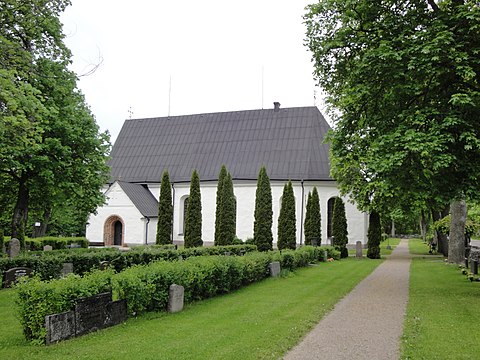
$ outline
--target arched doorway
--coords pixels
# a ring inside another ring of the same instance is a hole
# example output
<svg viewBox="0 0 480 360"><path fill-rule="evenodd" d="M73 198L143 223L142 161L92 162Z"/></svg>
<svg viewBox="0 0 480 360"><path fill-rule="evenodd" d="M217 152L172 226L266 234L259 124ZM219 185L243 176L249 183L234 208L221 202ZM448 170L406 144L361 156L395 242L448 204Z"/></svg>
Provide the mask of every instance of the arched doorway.
<svg viewBox="0 0 480 360"><path fill-rule="evenodd" d="M112 215L105 221L104 228L104 246L110 246L114 245L117 246L124 246L124 237L125 227L123 219L117 215Z"/></svg>

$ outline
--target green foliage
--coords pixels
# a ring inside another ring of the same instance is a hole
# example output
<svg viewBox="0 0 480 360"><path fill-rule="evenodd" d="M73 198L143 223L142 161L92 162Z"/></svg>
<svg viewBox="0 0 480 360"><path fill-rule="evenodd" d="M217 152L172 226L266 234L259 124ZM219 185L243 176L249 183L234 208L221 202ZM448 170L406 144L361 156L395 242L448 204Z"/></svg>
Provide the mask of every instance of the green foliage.
<svg viewBox="0 0 480 360"><path fill-rule="evenodd" d="M169 178L169 173L165 170L162 176L160 192L158 214L158 218L156 240L156 244L162 245L167 244L172 244L173 242L172 236L173 216L172 193L171 186Z"/></svg>
<svg viewBox="0 0 480 360"><path fill-rule="evenodd" d="M316 187L314 186L312 190L308 195L304 225L305 245L311 245L311 239L317 239L319 244L321 240L321 219L320 204L318 192Z"/></svg>
<svg viewBox="0 0 480 360"><path fill-rule="evenodd" d="M4 240L4 231L1 227L0 229L0 258L3 253L3 248L5 243Z"/></svg>
<svg viewBox="0 0 480 360"><path fill-rule="evenodd" d="M286 249L296 249L296 226L295 203L295 199L292 184L290 180L284 187L283 191L281 207L279 216L278 221L278 239L277 246L279 250Z"/></svg>
<svg viewBox="0 0 480 360"><path fill-rule="evenodd" d="M85 223L88 214L105 201L100 187L107 181L108 168L105 163L110 146L108 133L101 134L83 96L77 88L77 76L67 68L71 62L71 54L63 42L62 26L59 16L71 2L64 0L32 0L19 4L13 1L2 1L0 19L0 90L0 132L2 140L0 151L0 192L3 200L9 199L14 206L8 206L12 227L11 236L19 238L28 216L42 218L42 223L48 222L52 212L60 214L67 206Z"/></svg>
<svg viewBox="0 0 480 360"><path fill-rule="evenodd" d="M334 246L341 252L341 257L343 258L348 257L348 251L346 247L348 240L347 222L344 203L340 196L335 198L333 213L332 222L332 234L334 242Z"/></svg>
<svg viewBox="0 0 480 360"><path fill-rule="evenodd" d="M236 232L236 202L233 190L233 184L231 174L227 172L223 177L223 184L220 188L221 194L220 199L217 193L217 203L221 208L217 208L218 218L216 218L215 228L215 245L226 245L233 244Z"/></svg>
<svg viewBox="0 0 480 360"><path fill-rule="evenodd" d="M265 167L263 165L259 172L256 192L254 218L254 241L259 251L265 251L272 250L273 246L272 224L273 220L272 201L272 196L271 192L270 181Z"/></svg>
<svg viewBox="0 0 480 360"><path fill-rule="evenodd" d="M45 322L45 316L48 315L72 310L79 298L91 296L104 292L111 292L111 279L114 272L108 271L97 271L83 277L72 275L60 280L42 281L37 277L20 282L15 287L18 294L16 301L18 309L20 321L22 325L24 334L27 340L33 340L37 343L44 343L46 335Z"/></svg>
<svg viewBox="0 0 480 360"><path fill-rule="evenodd" d="M451 216L452 215L449 215L433 223L433 229L437 231L442 234L449 235L450 230ZM480 227L480 224L477 223L470 219L467 219L465 229L465 235L469 237L471 237L477 233Z"/></svg>
<svg viewBox="0 0 480 360"><path fill-rule="evenodd" d="M217 190L216 197L216 204L215 225L214 244L219 246L222 241L220 237L220 229L222 214L222 208L223 190L224 180L228 173L225 165L222 165L218 178Z"/></svg>
<svg viewBox="0 0 480 360"><path fill-rule="evenodd" d="M201 201L200 184L199 175L195 169L192 174L190 186L190 193L186 215L185 224L185 230L184 243L185 247L198 247L203 245L202 234L202 212Z"/></svg>
<svg viewBox="0 0 480 360"><path fill-rule="evenodd" d="M335 131L330 135L331 149L332 177L336 179L343 194L349 194L363 210L374 209L383 213L387 209L445 205L457 198L475 199L479 197L478 182L480 174L480 130L478 123L480 112L480 94L478 82L480 42L480 8L475 0L415 1L392 0L387 3L364 0L344 1L321 0L309 6L305 19L307 27L307 45L313 53L316 79L327 94L330 105L337 110L333 115Z"/></svg>
<svg viewBox="0 0 480 360"><path fill-rule="evenodd" d="M78 244L83 248L87 248L89 244L88 240L84 237L40 237L35 239L28 238L25 240L26 246L29 250L43 250L44 245L48 245L52 246L52 249L66 249L69 245L74 244Z"/></svg>
<svg viewBox="0 0 480 360"><path fill-rule="evenodd" d="M380 218L378 212L372 211L369 216L369 225L367 237L368 238L367 245L368 248L367 253L367 257L371 259L378 259L381 257L380 250L380 244L382 240L382 236Z"/></svg>

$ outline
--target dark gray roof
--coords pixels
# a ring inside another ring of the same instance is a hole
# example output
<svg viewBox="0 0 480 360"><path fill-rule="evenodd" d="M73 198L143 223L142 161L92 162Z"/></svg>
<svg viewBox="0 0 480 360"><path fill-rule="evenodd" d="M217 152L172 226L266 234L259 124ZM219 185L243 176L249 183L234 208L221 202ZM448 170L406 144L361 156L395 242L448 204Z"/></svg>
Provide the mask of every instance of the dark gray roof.
<svg viewBox="0 0 480 360"><path fill-rule="evenodd" d="M149 190L144 187L144 186L137 184L120 181L117 182L143 216L150 217L158 217L158 202Z"/></svg>
<svg viewBox="0 0 480 360"><path fill-rule="evenodd" d="M201 180L216 180L222 163L226 165L234 179L256 179L261 166L265 164L269 177L273 180L331 180L329 173L329 146L323 143L324 136L330 128L322 115L316 107L300 107L296 108L254 110L155 118L126 120L111 152L111 181L118 180L140 183L160 182L163 170L167 168L172 182L190 181L192 170L197 168Z"/></svg>

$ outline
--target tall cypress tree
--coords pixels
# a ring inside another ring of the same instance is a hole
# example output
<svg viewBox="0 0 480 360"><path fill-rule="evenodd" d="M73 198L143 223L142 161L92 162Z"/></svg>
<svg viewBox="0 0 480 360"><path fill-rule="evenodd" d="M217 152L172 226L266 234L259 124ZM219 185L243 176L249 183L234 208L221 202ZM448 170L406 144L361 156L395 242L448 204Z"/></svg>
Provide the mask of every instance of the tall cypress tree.
<svg viewBox="0 0 480 360"><path fill-rule="evenodd" d="M217 192L216 197L216 207L215 224L214 245L221 245L222 241L220 238L220 226L222 219L223 214L221 210L222 204L223 188L224 180L228 173L225 165L222 165L218 178Z"/></svg>
<svg viewBox="0 0 480 360"><path fill-rule="evenodd" d="M222 191L221 214L222 212L221 221L219 227L220 232L219 245L232 245L236 234L236 209L232 178L230 173L227 173L223 181Z"/></svg>
<svg viewBox="0 0 480 360"><path fill-rule="evenodd" d="M296 249L296 226L295 203L295 199L292 184L290 180L284 187L283 191L281 207L279 216L278 221L278 239L277 246L279 250L286 249Z"/></svg>
<svg viewBox="0 0 480 360"><path fill-rule="evenodd" d="M169 174L167 170L165 170L162 176L160 192L158 214L158 218L156 240L156 244L173 244L172 234L173 214L172 197L171 186L169 178Z"/></svg>
<svg viewBox="0 0 480 360"><path fill-rule="evenodd" d="M267 174L266 168L262 166L259 172L257 183L254 218L254 241L259 251L265 251L272 250L273 237L272 232L273 213L272 208L272 196L270 184L270 181Z"/></svg>
<svg viewBox="0 0 480 360"><path fill-rule="evenodd" d="M339 196L335 200L333 213L332 224L332 235L334 238L334 245L341 253L342 258L348 257L348 251L346 245L348 242L348 238L347 223L345 211L345 207L343 201Z"/></svg>
<svg viewBox="0 0 480 360"><path fill-rule="evenodd" d="M184 245L186 248L191 247L198 247L203 245L202 236L202 214L201 203L200 182L198 173L195 169L192 174L190 188L190 192L185 223Z"/></svg>
<svg viewBox="0 0 480 360"><path fill-rule="evenodd" d="M318 192L316 187L314 187L311 193L309 191L306 210L305 223L304 222L305 231L304 229L305 237L305 245L311 245L311 240L315 238L318 242L319 246L321 239L321 217L319 197Z"/></svg>
<svg viewBox="0 0 480 360"><path fill-rule="evenodd" d="M369 216L369 226L367 236L368 240L367 241L368 250L367 251L367 257L373 259L378 259L381 257L380 252L380 244L382 235L380 219L378 212L372 211Z"/></svg>

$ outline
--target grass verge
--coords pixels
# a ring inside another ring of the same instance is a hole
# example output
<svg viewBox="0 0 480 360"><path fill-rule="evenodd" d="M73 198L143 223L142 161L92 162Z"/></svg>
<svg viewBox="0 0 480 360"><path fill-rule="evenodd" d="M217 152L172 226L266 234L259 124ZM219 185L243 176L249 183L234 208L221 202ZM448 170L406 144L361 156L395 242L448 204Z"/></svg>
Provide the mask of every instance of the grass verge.
<svg viewBox="0 0 480 360"><path fill-rule="evenodd" d="M470 359L477 358L480 353L480 333L477 329L480 322L480 283L471 283L461 273L457 266L445 264L442 257L428 256L428 251L428 247L419 240L410 240L410 250L413 254L427 255L423 258L413 258L411 264L409 301L402 340L401 359Z"/></svg>
<svg viewBox="0 0 480 360"><path fill-rule="evenodd" d="M34 346L24 340L19 322L15 319L13 302L14 290L0 290L0 317L2 321L2 336L0 340L0 358L5 359L144 359L278 359L293 346L344 296L360 281L369 274L380 264L382 260L364 260L346 259L300 269L282 278L268 279L227 295L187 305L184 311L176 314L150 313L140 317L130 319L124 324L50 346Z"/></svg>

